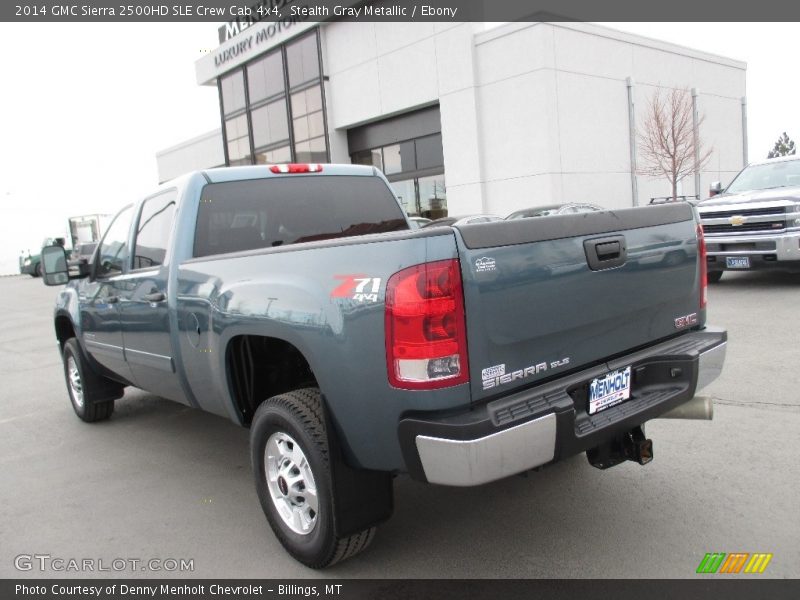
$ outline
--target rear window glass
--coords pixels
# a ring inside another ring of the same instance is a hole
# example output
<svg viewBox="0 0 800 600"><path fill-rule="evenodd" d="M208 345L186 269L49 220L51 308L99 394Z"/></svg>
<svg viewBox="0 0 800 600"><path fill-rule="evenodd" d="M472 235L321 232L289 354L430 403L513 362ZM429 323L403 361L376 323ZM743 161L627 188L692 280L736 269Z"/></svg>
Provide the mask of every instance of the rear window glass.
<svg viewBox="0 0 800 600"><path fill-rule="evenodd" d="M409 229L401 210L388 187L378 177L308 175L218 183L205 186L200 200L193 255L197 257L298 243Z"/></svg>

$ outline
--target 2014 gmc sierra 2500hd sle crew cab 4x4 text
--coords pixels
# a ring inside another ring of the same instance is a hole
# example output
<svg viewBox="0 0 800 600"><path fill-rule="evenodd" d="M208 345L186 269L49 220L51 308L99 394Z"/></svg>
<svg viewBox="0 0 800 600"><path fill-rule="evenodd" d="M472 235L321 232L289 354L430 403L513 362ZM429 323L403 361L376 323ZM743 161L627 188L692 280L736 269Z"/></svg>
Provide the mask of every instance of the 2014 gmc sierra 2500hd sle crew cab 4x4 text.
<svg viewBox="0 0 800 600"><path fill-rule="evenodd" d="M45 284L65 286L56 299L55 329L73 409L85 422L109 418L126 385L136 386L163 397L225 417L250 428L251 459L258 497L276 537L296 559L313 567L324 567L361 551L372 539L376 525L392 515L392 476L403 472L418 480L453 486L476 486L585 452L592 464L603 469L629 459L643 464L652 460L652 446L641 425L658 416L708 417L709 401L694 394L721 373L727 333L706 326L706 263L702 233L692 206L681 204L414 230L382 174L370 166L293 164L212 169L185 175L119 213L81 274L70 276L62 247L44 248Z"/></svg>

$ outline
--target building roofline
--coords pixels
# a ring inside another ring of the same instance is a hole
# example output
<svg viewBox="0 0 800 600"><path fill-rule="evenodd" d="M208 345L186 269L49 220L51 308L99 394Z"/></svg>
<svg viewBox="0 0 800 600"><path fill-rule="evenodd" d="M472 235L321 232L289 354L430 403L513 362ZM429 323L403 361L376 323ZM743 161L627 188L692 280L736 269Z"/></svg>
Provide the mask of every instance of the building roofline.
<svg viewBox="0 0 800 600"><path fill-rule="evenodd" d="M221 127L211 131L194 137L167 148L160 150L156 152L156 157L159 157L195 144L202 141L216 137L222 137Z"/></svg>
<svg viewBox="0 0 800 600"><path fill-rule="evenodd" d="M662 40L620 30L599 23L577 22L515 22L501 25L486 31L476 34L475 39L476 46L530 27L545 25L576 31L627 43L660 50L692 58L739 69L746 70L747 62L691 48Z"/></svg>

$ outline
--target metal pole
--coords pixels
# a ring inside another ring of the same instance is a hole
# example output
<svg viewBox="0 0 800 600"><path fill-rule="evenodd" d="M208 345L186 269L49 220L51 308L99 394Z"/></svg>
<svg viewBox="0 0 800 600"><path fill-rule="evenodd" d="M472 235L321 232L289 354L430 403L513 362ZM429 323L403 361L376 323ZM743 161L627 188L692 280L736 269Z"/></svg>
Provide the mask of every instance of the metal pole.
<svg viewBox="0 0 800 600"><path fill-rule="evenodd" d="M741 97L742 123L742 133L743 145L742 149L743 155L743 166L748 165L748 134L747 111L747 101L746 97Z"/></svg>
<svg viewBox="0 0 800 600"><path fill-rule="evenodd" d="M700 198L700 180L701 176L698 168L700 147L699 149L698 112L697 100L698 94L696 87L691 89L692 99L693 121L693 133L694 155L694 182L695 194L698 199Z"/></svg>
<svg viewBox="0 0 800 600"><path fill-rule="evenodd" d="M485 179L485 150L483 145L484 139L482 128L483 118L481 113L482 105L480 101L479 87L478 52L475 40L475 31L473 28L470 52L470 56L472 71L472 85L473 99L475 108L476 136L476 148L479 186L481 199L481 209L484 214L489 213L489 201L487 195L487 183ZM449 207L448 214L450 214Z"/></svg>
<svg viewBox="0 0 800 600"><path fill-rule="evenodd" d="M638 195L637 168L636 137L636 130L634 104L633 87L634 83L632 77L626 78L628 105L629 129L629 139L630 159L632 206L639 206Z"/></svg>

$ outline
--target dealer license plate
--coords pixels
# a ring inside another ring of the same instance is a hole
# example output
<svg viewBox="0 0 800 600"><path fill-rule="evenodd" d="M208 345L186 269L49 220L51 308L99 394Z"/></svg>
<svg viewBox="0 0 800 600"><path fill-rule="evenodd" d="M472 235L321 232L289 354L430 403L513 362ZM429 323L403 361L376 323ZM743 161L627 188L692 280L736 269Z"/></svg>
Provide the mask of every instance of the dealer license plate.
<svg viewBox="0 0 800 600"><path fill-rule="evenodd" d="M750 269L750 262L749 257L726 257L726 264L727 268L732 269Z"/></svg>
<svg viewBox="0 0 800 600"><path fill-rule="evenodd" d="M631 367L626 367L625 369L617 370L606 375L592 380L589 386L589 414L592 415L630 399L631 375Z"/></svg>

